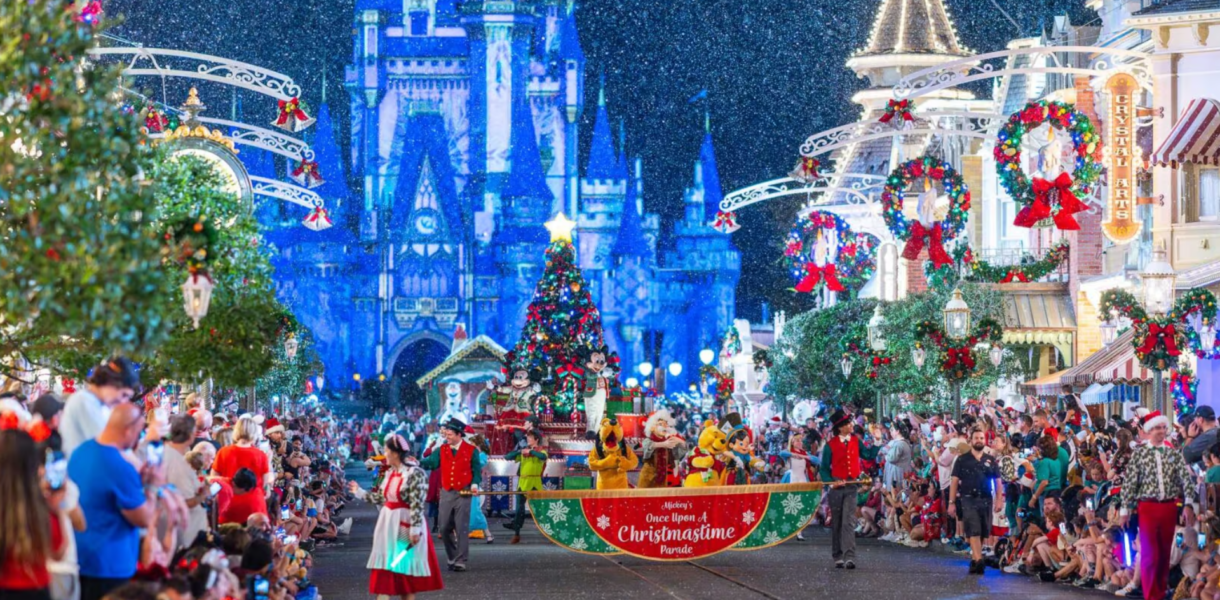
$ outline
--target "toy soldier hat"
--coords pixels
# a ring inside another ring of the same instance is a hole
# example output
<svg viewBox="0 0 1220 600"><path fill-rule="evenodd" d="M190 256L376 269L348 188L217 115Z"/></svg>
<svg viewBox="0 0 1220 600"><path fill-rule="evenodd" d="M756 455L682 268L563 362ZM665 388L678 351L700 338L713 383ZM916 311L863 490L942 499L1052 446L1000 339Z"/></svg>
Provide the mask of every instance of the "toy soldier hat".
<svg viewBox="0 0 1220 600"><path fill-rule="evenodd" d="M851 422L851 416L840 409L836 409L831 418L832 425L836 429Z"/></svg>
<svg viewBox="0 0 1220 600"><path fill-rule="evenodd" d="M450 430L460 435L465 434L467 424L456 418L452 418L441 425L442 428Z"/></svg>

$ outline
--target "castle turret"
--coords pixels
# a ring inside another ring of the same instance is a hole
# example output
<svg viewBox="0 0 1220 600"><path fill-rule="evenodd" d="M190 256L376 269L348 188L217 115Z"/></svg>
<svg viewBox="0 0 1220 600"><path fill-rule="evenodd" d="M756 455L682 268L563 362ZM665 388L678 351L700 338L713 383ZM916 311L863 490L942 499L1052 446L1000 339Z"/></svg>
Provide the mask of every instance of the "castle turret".
<svg viewBox="0 0 1220 600"><path fill-rule="evenodd" d="M599 95L598 106L585 175L581 182L581 211L578 217L578 260L582 269L604 269L610 266L610 254L615 242L627 187L627 180L616 151L606 104L603 76Z"/></svg>

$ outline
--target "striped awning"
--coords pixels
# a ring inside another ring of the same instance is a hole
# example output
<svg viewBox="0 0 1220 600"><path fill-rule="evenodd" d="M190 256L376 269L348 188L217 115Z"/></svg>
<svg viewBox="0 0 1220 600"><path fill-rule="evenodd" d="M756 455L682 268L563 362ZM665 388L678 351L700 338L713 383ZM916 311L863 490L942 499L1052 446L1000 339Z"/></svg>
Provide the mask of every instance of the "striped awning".
<svg viewBox="0 0 1220 600"><path fill-rule="evenodd" d="M1204 98L1197 98L1192 100L1159 148L1153 153L1151 162L1155 165L1178 167L1182 163L1204 164L1216 166L1220 166L1220 107L1215 100Z"/></svg>
<svg viewBox="0 0 1220 600"><path fill-rule="evenodd" d="M1060 394L1062 390L1061 377L1069 371L1062 370L1026 382L1020 385L1020 389L1021 393L1026 395L1045 396L1056 396Z"/></svg>
<svg viewBox="0 0 1220 600"><path fill-rule="evenodd" d="M1141 366L1132 343L1134 331L1129 329L1107 346L1066 372L1062 378L1063 383L1078 386L1087 386L1094 383L1137 384L1150 381L1153 373Z"/></svg>

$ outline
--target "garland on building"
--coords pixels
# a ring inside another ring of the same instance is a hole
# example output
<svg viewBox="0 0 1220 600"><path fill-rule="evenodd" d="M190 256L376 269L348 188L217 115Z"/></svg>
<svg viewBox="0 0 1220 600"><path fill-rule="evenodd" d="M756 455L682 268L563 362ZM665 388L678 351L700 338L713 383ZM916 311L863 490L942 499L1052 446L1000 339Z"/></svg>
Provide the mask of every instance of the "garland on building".
<svg viewBox="0 0 1220 600"><path fill-rule="evenodd" d="M801 293L812 293L825 286L829 291L838 292L860 289L872 277L876 267L874 256L876 245L869 236L855 234L846 221L834 213L818 211L813 211L806 216L800 217L788 237L784 253L784 263L796 282L794 290ZM829 235L834 232L835 246L824 256L819 256L819 239ZM819 257L824 264L818 265Z"/></svg>
<svg viewBox="0 0 1220 600"><path fill-rule="evenodd" d="M1099 309L1100 315L1123 316L1131 320L1134 329L1133 344L1136 355L1145 367L1154 369L1163 370L1176 363L1185 342L1183 329L1172 314L1161 317L1150 317L1131 292L1119 289L1111 289L1103 293Z"/></svg>
<svg viewBox="0 0 1220 600"><path fill-rule="evenodd" d="M961 279L974 282L995 284L1035 282L1055 272L1070 257L1070 244L1067 239L1061 239L1054 244L1042 258L1036 258L1030 253L1025 253L1016 265L996 265L984 260L976 259L968 245L960 243L950 251L952 263L937 267L928 261L924 265L924 271L930 286L936 289L951 289L959 280L958 272L964 273Z"/></svg>
<svg viewBox="0 0 1220 600"><path fill-rule="evenodd" d="M944 243L955 238L963 229L971 202L970 193L962 177L947 163L937 158L927 155L906 162L894 169L889 176L881 196L884 219L890 232L899 240L906 242L902 255L909 260L916 260L924 248L928 247L929 257L936 267L949 264L951 259L945 248ZM948 213L944 220L927 225L917 220L909 221L903 213L905 191L911 183L921 179L928 185L933 181L941 183L950 203Z"/></svg>
<svg viewBox="0 0 1220 600"><path fill-rule="evenodd" d="M1196 354L1199 358L1208 359L1215 359L1220 358L1220 350L1215 343L1215 329L1217 313L1216 298L1212 292L1204 288L1195 288L1186 292L1176 300L1171 315L1188 326L1183 329L1188 349ZM1213 342L1210 351L1204 347L1201 341L1201 334L1205 329L1212 338Z"/></svg>
<svg viewBox="0 0 1220 600"><path fill-rule="evenodd" d="M1188 368L1183 367L1170 372L1170 391L1174 401L1174 405L1178 415L1182 415L1192 413L1196 407L1198 386L1198 380L1194 373Z"/></svg>
<svg viewBox="0 0 1220 600"><path fill-rule="evenodd" d="M1092 185L1103 170L1099 160L1101 141L1088 116L1076 110L1072 104L1055 101L1040 100L1028 103L1022 110L1012 114L1000 132L994 150L997 172L1004 190L1022 207L1014 221L1015 225L1023 227L1048 227L1052 225L1064 230L1076 230L1080 228L1073 215L1087 208L1078 198L1090 194ZM1062 173L1053 180L1034 178L1032 183L1021 167L1021 145L1025 134L1044 124L1070 134L1076 158L1072 174Z"/></svg>
<svg viewBox="0 0 1220 600"><path fill-rule="evenodd" d="M201 275L208 277L209 267L215 256L214 250L218 237L216 230L207 219L189 218L176 221L165 234L165 238L171 249L171 256L176 263L185 267L192 276Z"/></svg>
<svg viewBox="0 0 1220 600"><path fill-rule="evenodd" d="M699 371L702 382L709 383L716 385L714 397L716 406L724 406L731 398L735 384L735 380L732 373L723 373L719 369L712 365L703 365Z"/></svg>
<svg viewBox="0 0 1220 600"><path fill-rule="evenodd" d="M917 341L931 340L940 351L939 368L943 375L951 381L960 381L972 376L977 366L977 360L974 355L974 347L983 342L994 344L1000 343L1002 336L1002 328L998 322L989 318L979 319L970 337L960 340L955 340L948 337L937 323L930 321L924 321L917 324L915 334Z"/></svg>

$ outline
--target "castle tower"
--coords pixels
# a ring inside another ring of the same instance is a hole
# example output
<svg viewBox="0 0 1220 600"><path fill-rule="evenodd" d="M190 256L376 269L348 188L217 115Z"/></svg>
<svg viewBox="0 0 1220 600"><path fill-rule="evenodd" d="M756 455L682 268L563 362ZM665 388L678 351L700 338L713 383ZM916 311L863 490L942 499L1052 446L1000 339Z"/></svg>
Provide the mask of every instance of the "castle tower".
<svg viewBox="0 0 1220 600"><path fill-rule="evenodd" d="M619 226L628 181L616 151L605 99L604 77L598 98L598 106L585 174L581 182L581 211L578 218L578 258L580 267L584 270L609 268L611 256Z"/></svg>

